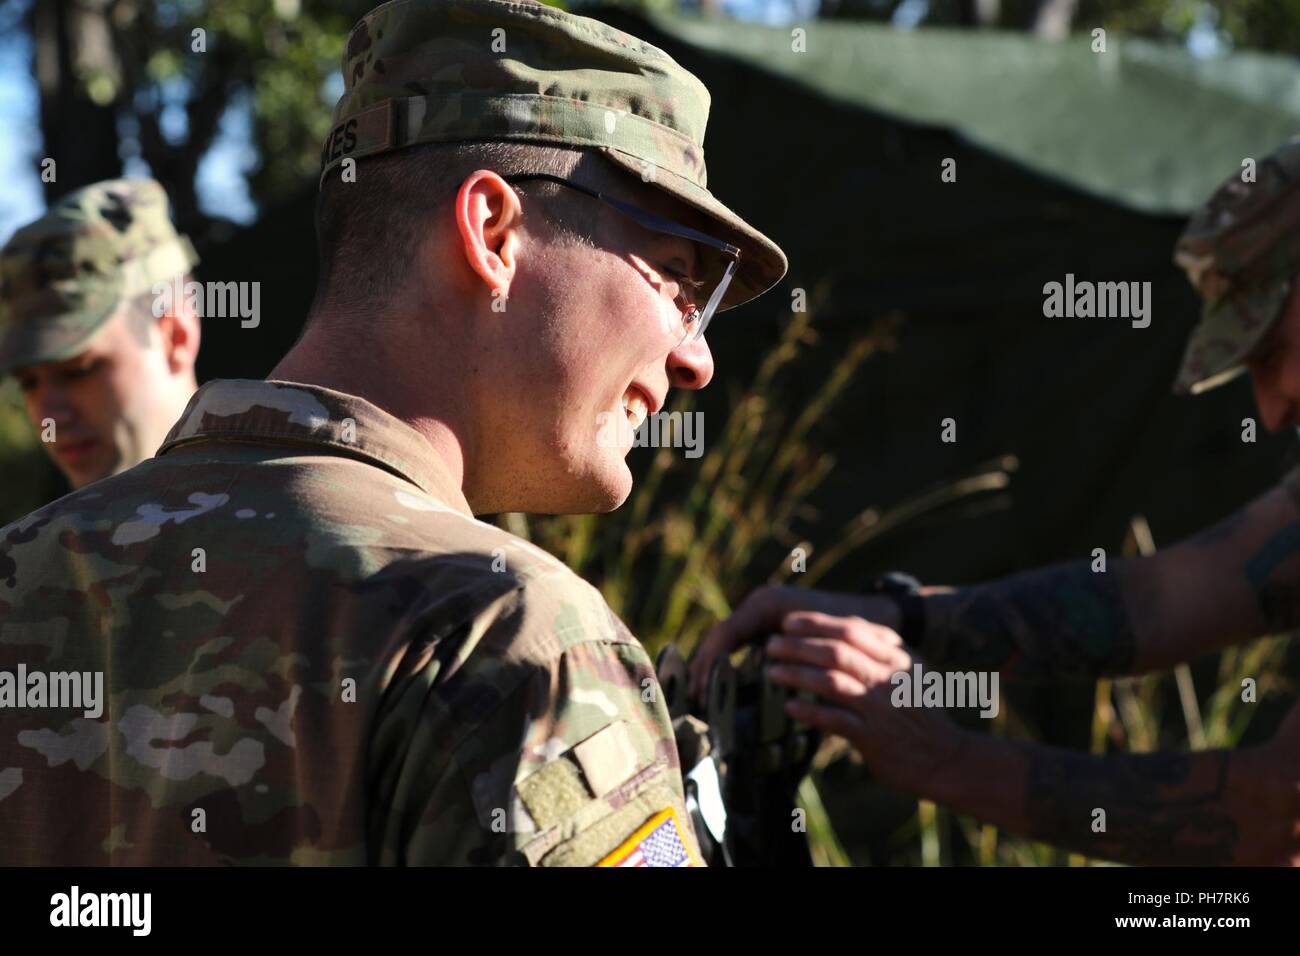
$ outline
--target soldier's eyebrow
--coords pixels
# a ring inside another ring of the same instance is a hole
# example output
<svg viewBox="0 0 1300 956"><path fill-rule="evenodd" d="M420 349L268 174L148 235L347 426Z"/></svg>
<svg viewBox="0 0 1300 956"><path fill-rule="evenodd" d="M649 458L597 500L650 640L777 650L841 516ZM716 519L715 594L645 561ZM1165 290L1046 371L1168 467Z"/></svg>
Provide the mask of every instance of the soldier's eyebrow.
<svg viewBox="0 0 1300 956"><path fill-rule="evenodd" d="M685 256L684 254L674 253L669 260L670 265L681 265L680 272L686 276L686 278L692 281L698 281L698 273L697 264L698 256Z"/></svg>
<svg viewBox="0 0 1300 956"><path fill-rule="evenodd" d="M693 280L701 280L705 262L705 253L698 242L686 238L690 253L687 261L689 277ZM695 219L674 219L674 221L705 231L705 223L697 224Z"/></svg>
<svg viewBox="0 0 1300 956"><path fill-rule="evenodd" d="M672 261L681 261L685 268L682 270L691 281L697 282L701 280L702 255L697 243L685 239L690 248L689 255L675 250L671 256Z"/></svg>

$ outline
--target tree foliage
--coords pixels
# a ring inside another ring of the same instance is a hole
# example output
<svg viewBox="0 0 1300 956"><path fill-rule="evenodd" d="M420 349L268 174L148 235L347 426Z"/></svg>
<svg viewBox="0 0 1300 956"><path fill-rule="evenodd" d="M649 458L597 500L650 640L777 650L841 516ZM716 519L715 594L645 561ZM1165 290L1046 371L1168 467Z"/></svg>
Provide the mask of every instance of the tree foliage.
<svg viewBox="0 0 1300 956"><path fill-rule="evenodd" d="M92 181L120 175L128 158L139 157L169 191L180 226L201 242L213 221L199 209L195 186L197 169L232 111L248 118L252 140L246 165L250 197L260 208L304 187L315 174L333 103L341 89L337 63L349 29L375 0L0 0L0 22L23 23L32 38L32 72L39 92L42 147L36 159L51 157L58 162L58 179L45 184L47 201ZM1300 49L1300 0L1086 0L822 0L822 16L891 20L905 1L922 12L921 26L992 26L1051 34L1047 19L1063 30L1085 31L1095 26L1181 42L1194 30L1219 32L1224 47L1290 51ZM612 0L621 6L666 9L677 0ZM716 12L723 0L685 0L684 6ZM593 5L582 0L548 0L552 5L585 11Z"/></svg>
<svg viewBox="0 0 1300 956"><path fill-rule="evenodd" d="M348 31L359 16L374 5L370 0L176 0L170 2L41 0L30 5L24 18L33 40L32 68L40 92L43 153L58 162L58 179L45 185L49 200L96 179L120 174L127 157L140 156L171 194L181 228L200 233L207 219L199 210L194 187L196 170L232 107L250 109L253 144L249 176L250 195L258 202L297 188L314 173L338 86L329 87Z"/></svg>

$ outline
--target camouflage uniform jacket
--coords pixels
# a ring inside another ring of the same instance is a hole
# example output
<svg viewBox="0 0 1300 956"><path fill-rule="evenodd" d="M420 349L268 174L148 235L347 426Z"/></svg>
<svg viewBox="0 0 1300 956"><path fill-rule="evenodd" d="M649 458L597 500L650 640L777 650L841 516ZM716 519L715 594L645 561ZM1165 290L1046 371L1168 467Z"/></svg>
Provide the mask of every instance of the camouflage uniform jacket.
<svg viewBox="0 0 1300 956"><path fill-rule="evenodd" d="M86 487L0 530L0 864L494 864L585 865L626 861L697 862L671 728L646 652L590 585L533 545L474 518L461 491L429 444L411 427L360 398L293 382L215 381L200 389L156 456L125 473ZM102 712L39 705L33 674L103 673ZM13 691L22 667L27 671L26 707Z"/></svg>

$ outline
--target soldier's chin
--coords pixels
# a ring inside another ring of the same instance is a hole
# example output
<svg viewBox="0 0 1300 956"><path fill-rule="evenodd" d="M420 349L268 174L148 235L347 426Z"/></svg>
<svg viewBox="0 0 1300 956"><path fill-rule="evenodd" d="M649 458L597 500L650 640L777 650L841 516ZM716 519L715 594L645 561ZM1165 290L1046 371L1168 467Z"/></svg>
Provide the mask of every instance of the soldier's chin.
<svg viewBox="0 0 1300 956"><path fill-rule="evenodd" d="M633 479L622 452L616 449L604 448L600 452L588 477L583 483L582 506L573 509L573 513L607 513L615 510L625 503L633 488Z"/></svg>
<svg viewBox="0 0 1300 956"><path fill-rule="evenodd" d="M634 434L630 428L625 412L620 409L613 412L604 412L597 416L597 429L593 442L588 438L586 459L580 469L583 473L578 483L582 486L583 506L573 509L577 513L606 513L617 509L628 499L633 486L633 478L626 459L633 445Z"/></svg>

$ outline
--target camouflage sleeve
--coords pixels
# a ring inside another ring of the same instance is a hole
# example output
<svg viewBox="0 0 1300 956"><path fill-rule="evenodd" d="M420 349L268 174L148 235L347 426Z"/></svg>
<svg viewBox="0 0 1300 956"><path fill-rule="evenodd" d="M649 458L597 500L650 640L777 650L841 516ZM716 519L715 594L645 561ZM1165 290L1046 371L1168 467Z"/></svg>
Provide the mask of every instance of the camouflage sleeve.
<svg viewBox="0 0 1300 956"><path fill-rule="evenodd" d="M685 807L679 760L668 715L647 654L593 589L566 571L533 578L480 614L471 627L464 663L431 698L425 713L428 730L413 737L423 743L405 756L403 773L412 781L403 803L409 825L390 830L396 843L383 851L409 864L585 866L618 864L703 865Z"/></svg>

